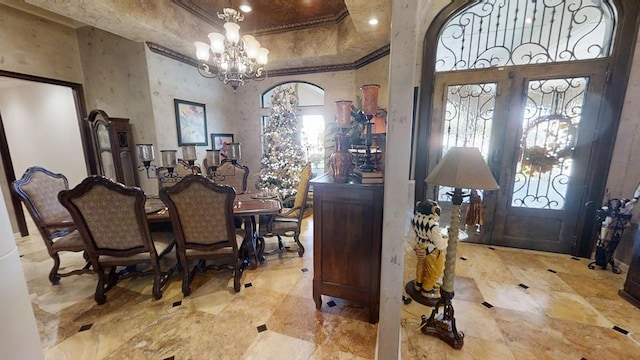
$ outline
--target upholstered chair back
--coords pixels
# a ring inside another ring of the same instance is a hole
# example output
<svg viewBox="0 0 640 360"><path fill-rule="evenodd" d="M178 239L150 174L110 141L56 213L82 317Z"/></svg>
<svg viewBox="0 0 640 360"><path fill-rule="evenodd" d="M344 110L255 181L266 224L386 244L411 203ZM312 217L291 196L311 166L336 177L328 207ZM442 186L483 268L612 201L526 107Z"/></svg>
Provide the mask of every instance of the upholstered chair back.
<svg viewBox="0 0 640 360"><path fill-rule="evenodd" d="M144 210L145 194L140 188L128 187L101 176L90 176L73 189L60 193L60 200L70 211L88 249L97 254L108 254L113 251L123 251L137 249L142 252L149 252L152 247Z"/></svg>
<svg viewBox="0 0 640 360"><path fill-rule="evenodd" d="M219 184L229 185L229 186L233 187L236 193L244 193L247 189L247 181L249 173L249 170L247 166L242 165L228 161L225 161L219 166L215 176L214 181Z"/></svg>
<svg viewBox="0 0 640 360"><path fill-rule="evenodd" d="M303 168L300 174L300 178L298 184L293 206L294 210L290 216L291 217L300 217L300 216L304 210L308 193L310 179L312 178L311 163L307 163Z"/></svg>
<svg viewBox="0 0 640 360"><path fill-rule="evenodd" d="M58 192L68 189L68 181L64 175L53 173L41 167L30 167L25 173L22 178L13 182L14 191L21 197L31 214L34 221L39 226L43 223L53 223L65 219L70 219L69 212L62 206L58 200Z"/></svg>
<svg viewBox="0 0 640 360"><path fill-rule="evenodd" d="M160 192L160 197L168 207L177 240L178 245L189 247L193 245L212 245L229 246L235 244L236 239L233 218L233 203L235 196L235 191L229 186L218 185L205 177L196 175L189 175L184 178L176 185L170 188L163 188Z"/></svg>

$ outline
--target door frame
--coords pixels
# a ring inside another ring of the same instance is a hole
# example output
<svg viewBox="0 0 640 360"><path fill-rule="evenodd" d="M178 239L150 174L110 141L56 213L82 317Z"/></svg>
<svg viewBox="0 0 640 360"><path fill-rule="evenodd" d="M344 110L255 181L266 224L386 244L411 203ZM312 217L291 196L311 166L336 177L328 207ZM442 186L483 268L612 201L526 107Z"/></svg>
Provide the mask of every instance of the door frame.
<svg viewBox="0 0 640 360"><path fill-rule="evenodd" d="M585 202L600 203L604 197L607 177L601 175L610 168L616 137L626 93L640 22L640 4L635 0L610 0L617 10L618 16L614 38L614 46L609 60L610 64L602 100L608 107L601 106L598 116L597 128L598 138L592 145L585 183L590 184L584 195ZM431 135L430 126L432 114L432 103L434 95L436 51L440 30L449 18L465 7L475 2L474 0L454 0L438 13L428 28L423 41L422 68L418 116L415 176L415 201L422 200L426 195L426 184L427 170L435 165L430 163L429 144ZM593 210L582 207L578 216L576 231L576 240L571 251L572 255L590 258L595 242L595 223Z"/></svg>
<svg viewBox="0 0 640 360"><path fill-rule="evenodd" d="M89 126L88 122L84 120L87 115L83 88L82 84L69 82L60 80L0 70L0 77L6 77L47 84L69 87L72 91L74 99L78 123L85 160L85 165L89 174L96 174L96 165L93 159ZM5 175L6 180L9 185L16 180L16 176L11 157L3 121L0 113L0 157L4 165ZM26 220L20 199L11 191L11 200L21 236L25 236L29 235L26 223Z"/></svg>

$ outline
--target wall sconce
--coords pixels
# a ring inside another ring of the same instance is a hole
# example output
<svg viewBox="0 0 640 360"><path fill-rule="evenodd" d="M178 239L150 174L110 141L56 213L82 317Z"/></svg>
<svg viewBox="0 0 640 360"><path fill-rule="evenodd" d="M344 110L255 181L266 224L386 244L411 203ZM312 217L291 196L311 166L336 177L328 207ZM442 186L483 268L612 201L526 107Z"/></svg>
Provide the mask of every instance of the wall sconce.
<svg viewBox="0 0 640 360"><path fill-rule="evenodd" d="M155 153L153 144L136 144L137 154L138 158L142 161L143 165L138 166L138 171L146 170L146 174L147 178L151 179L150 171L156 171L156 166L150 163L155 160Z"/></svg>

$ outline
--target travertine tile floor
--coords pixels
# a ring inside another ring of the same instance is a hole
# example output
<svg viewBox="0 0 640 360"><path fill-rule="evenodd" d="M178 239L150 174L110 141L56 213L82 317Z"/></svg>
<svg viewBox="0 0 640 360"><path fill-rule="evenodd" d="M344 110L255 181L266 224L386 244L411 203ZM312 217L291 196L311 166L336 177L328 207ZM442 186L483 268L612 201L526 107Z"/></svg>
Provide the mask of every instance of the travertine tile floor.
<svg viewBox="0 0 640 360"><path fill-rule="evenodd" d="M312 296L313 261L312 217L304 221L302 240L307 251L301 259L294 252L270 256L256 271L246 271L242 279L243 289L233 294L231 271L208 272L196 275L189 298L182 297L180 277L176 274L165 289L162 300L151 300L151 277L125 279L109 292L107 304L98 307L93 300L95 274L63 278L59 286L51 286L46 278L52 263L38 234L17 239L46 359L374 359L377 327L366 322L366 309L339 299L323 297L322 312L316 311ZM456 291L453 303L459 330L466 334L463 350L454 350L439 339L423 335L419 330L421 314L430 314L430 309L415 302L402 307L402 359L640 359L640 311L619 297L616 292L623 284L626 275L587 269L588 259L573 260L570 256L465 243L460 243L457 264ZM413 277L415 258L408 243L405 248L405 281ZM82 263L81 255L64 254L63 265L77 266ZM170 253L163 266L169 268L176 258Z"/></svg>

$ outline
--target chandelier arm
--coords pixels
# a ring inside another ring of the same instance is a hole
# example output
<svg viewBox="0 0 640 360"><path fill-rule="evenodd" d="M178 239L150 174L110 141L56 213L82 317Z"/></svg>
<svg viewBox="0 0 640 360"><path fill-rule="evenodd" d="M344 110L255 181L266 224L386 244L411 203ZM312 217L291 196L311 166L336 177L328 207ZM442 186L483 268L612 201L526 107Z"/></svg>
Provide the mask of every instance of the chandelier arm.
<svg viewBox="0 0 640 360"><path fill-rule="evenodd" d="M209 71L209 66L206 64L203 63L198 65L198 71L201 76L207 78L214 78L218 76L216 74Z"/></svg>

